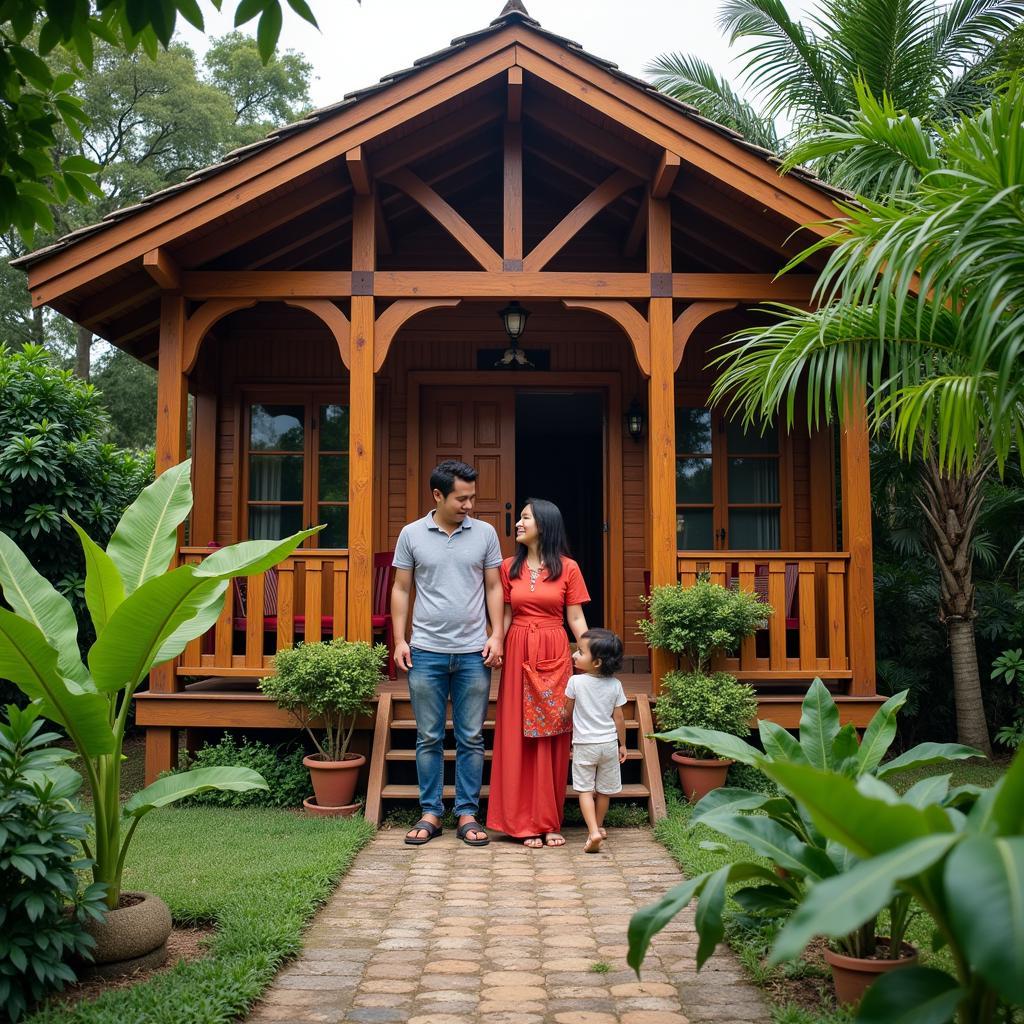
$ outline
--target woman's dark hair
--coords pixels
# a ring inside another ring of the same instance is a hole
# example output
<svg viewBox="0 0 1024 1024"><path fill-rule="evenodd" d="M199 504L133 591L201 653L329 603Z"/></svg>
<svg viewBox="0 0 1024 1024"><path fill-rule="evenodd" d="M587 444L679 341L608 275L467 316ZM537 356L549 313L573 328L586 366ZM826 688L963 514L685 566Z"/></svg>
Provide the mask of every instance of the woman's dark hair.
<svg viewBox="0 0 1024 1024"><path fill-rule="evenodd" d="M562 559L570 555L563 518L557 506L551 502L543 499L528 498L524 504L532 509L534 519L538 528L540 556L549 573L549 579L556 580L561 576L563 566ZM518 579L527 556L527 547L520 543L517 547L509 571L510 578Z"/></svg>
<svg viewBox="0 0 1024 1024"><path fill-rule="evenodd" d="M478 473L476 469L466 463L456 460L445 460L436 466L430 477L430 491L439 490L444 498L448 497L454 488L454 482L457 477L465 482L472 482L477 479Z"/></svg>
<svg viewBox="0 0 1024 1024"><path fill-rule="evenodd" d="M601 662L598 671L601 676L613 676L623 665L623 644L620 638L612 631L602 628L593 628L584 633L581 638L589 640L589 649L592 658Z"/></svg>

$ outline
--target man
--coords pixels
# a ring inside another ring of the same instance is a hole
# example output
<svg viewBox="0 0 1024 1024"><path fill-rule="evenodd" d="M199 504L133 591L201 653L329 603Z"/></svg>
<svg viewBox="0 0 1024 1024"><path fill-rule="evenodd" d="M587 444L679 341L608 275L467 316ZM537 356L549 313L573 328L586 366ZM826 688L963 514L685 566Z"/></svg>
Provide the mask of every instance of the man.
<svg viewBox="0 0 1024 1024"><path fill-rule="evenodd" d="M436 467L429 480L436 509L402 529L392 561L396 571L391 600L396 664L408 673L410 695L417 724L416 759L422 818L404 839L408 845L423 845L441 833L446 705L450 695L456 744L455 803L459 838L471 846L486 846L490 838L477 821L484 760L483 726L489 701L491 670L502 661L504 601L499 569L502 557L496 532L490 524L470 518L476 493L477 470L461 461L447 460ZM416 592L411 643L405 641L411 587L414 582Z"/></svg>

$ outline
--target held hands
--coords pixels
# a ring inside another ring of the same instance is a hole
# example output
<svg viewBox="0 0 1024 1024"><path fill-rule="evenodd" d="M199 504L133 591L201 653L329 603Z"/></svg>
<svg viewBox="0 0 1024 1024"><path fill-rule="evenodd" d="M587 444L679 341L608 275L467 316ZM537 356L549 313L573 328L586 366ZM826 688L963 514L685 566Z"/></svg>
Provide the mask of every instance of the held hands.
<svg viewBox="0 0 1024 1024"><path fill-rule="evenodd" d="M620 744L618 748L618 760L620 764L624 763L627 757L627 750L625 746Z"/></svg>
<svg viewBox="0 0 1024 1024"><path fill-rule="evenodd" d="M484 665L490 668L501 667L503 660L503 641L498 639L493 635L487 639L482 654Z"/></svg>
<svg viewBox="0 0 1024 1024"><path fill-rule="evenodd" d="M400 669L407 672L411 669L412 665L411 653L409 645L405 639L395 641L394 658L396 666Z"/></svg>

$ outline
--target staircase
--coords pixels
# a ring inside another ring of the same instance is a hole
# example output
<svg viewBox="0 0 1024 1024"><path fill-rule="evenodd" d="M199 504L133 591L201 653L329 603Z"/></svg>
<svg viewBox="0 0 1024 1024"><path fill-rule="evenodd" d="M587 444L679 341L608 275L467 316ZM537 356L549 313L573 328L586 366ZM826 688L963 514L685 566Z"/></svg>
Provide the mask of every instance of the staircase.
<svg viewBox="0 0 1024 1024"><path fill-rule="evenodd" d="M416 725L410 698L401 694L381 693L378 697L365 817L376 824L380 824L385 801L417 802L419 795L415 764ZM649 700L646 694L628 695L625 707L627 760L622 766L623 788L615 799L646 800L651 824L666 816L666 809L656 742L648 736L654 731ZM488 797L496 700L491 698L484 726L485 746L484 782L480 797ZM444 799L451 800L454 796L453 776L455 755L451 719L446 722L445 776ZM567 797L574 797L572 786L567 785Z"/></svg>

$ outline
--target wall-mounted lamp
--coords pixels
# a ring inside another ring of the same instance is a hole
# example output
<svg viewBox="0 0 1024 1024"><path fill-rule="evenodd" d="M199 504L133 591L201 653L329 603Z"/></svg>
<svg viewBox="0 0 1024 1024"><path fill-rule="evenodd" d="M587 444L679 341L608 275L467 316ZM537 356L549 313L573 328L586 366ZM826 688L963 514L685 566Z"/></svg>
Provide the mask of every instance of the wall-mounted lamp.
<svg viewBox="0 0 1024 1024"><path fill-rule="evenodd" d="M646 421L645 414L638 400L634 398L625 414L625 423L628 434L635 442L639 442L643 436L645 431Z"/></svg>
<svg viewBox="0 0 1024 1024"><path fill-rule="evenodd" d="M510 347L506 349L502 357L495 363L495 367L532 367L533 365L527 358L525 353L518 345L518 341L524 332L527 320L530 314L516 301L512 301L509 305L500 310L498 314L502 322L510 343Z"/></svg>

